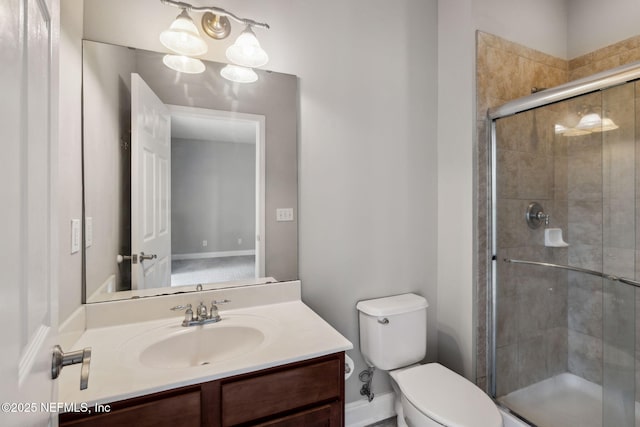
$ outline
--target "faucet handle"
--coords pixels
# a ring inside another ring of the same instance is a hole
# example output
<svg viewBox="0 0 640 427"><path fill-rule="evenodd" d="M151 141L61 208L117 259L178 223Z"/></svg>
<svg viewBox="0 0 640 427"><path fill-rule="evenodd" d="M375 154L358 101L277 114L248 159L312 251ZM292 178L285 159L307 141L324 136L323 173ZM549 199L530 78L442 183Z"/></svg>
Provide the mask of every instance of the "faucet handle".
<svg viewBox="0 0 640 427"><path fill-rule="evenodd" d="M184 305L178 305L170 308L170 310L174 311L183 310L190 310L192 309L192 305L191 304L188 304Z"/></svg>
<svg viewBox="0 0 640 427"><path fill-rule="evenodd" d="M175 306L170 309L173 311L182 310L186 309L185 313L185 317L182 323L182 326L189 326L190 322L192 322L193 318L192 304L187 304L185 305L181 305Z"/></svg>
<svg viewBox="0 0 640 427"><path fill-rule="evenodd" d="M209 318L211 319L215 319L219 320L220 318L219 314L218 313L218 309L217 305L220 304L224 304L232 301L225 299L223 300L214 300L211 302L211 306L209 314Z"/></svg>

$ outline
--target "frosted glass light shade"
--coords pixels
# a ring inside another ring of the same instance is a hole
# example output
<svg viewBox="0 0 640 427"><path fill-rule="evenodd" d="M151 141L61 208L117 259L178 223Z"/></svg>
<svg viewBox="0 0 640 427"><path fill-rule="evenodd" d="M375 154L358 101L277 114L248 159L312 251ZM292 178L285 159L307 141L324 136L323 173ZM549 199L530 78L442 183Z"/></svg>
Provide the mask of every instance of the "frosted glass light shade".
<svg viewBox="0 0 640 427"><path fill-rule="evenodd" d="M167 54L163 58L163 63L168 67L176 71L184 73L193 74L198 74L204 72L205 68L206 68L203 62L198 59L185 56Z"/></svg>
<svg viewBox="0 0 640 427"><path fill-rule="evenodd" d="M181 55L192 56L197 56L206 53L208 49L206 42L201 38L197 28L184 8L181 13L171 25L170 28L164 31L160 35L160 40L163 45L169 49Z"/></svg>
<svg viewBox="0 0 640 427"><path fill-rule="evenodd" d="M580 120L576 128L582 130L594 130L594 129L602 126L602 120L599 114L594 113L590 113L583 116Z"/></svg>
<svg viewBox="0 0 640 427"><path fill-rule="evenodd" d="M251 68L263 66L268 62L268 55L261 47L254 33L248 25L245 30L242 32L233 45L226 49L226 57L232 62L241 66Z"/></svg>
<svg viewBox="0 0 640 427"><path fill-rule="evenodd" d="M228 80L239 83L250 83L254 82L258 80L258 76L253 69L235 65L229 64L220 70L221 76Z"/></svg>
<svg viewBox="0 0 640 427"><path fill-rule="evenodd" d="M612 120L612 119L606 117L602 119L602 121L601 126L592 129L593 132L604 132L612 130L618 129L618 127Z"/></svg>
<svg viewBox="0 0 640 427"><path fill-rule="evenodd" d="M575 128L569 128L561 134L566 137L571 137L585 135L590 134L591 132L587 130L583 130Z"/></svg>

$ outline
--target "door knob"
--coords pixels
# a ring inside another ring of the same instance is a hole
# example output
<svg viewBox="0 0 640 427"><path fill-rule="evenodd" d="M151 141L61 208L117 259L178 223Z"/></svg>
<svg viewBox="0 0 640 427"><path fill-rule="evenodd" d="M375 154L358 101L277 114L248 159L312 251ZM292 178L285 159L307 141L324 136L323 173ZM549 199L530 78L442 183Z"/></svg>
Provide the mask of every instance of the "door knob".
<svg viewBox="0 0 640 427"><path fill-rule="evenodd" d="M63 367L75 364L82 363L81 370L80 389L84 390L88 388L89 369L91 358L91 346L84 349L71 352L64 353L59 345L55 345L53 350L52 363L52 372L51 370L52 379L56 379L59 375Z"/></svg>
<svg viewBox="0 0 640 427"><path fill-rule="evenodd" d="M116 258L116 262L119 264L126 260L132 262L132 264L137 264L138 258L139 257L135 254L129 256L127 255L122 255L118 254Z"/></svg>
<svg viewBox="0 0 640 427"><path fill-rule="evenodd" d="M144 252L141 252L139 256L140 261L149 260L151 260L157 258L157 255L155 254L145 255Z"/></svg>

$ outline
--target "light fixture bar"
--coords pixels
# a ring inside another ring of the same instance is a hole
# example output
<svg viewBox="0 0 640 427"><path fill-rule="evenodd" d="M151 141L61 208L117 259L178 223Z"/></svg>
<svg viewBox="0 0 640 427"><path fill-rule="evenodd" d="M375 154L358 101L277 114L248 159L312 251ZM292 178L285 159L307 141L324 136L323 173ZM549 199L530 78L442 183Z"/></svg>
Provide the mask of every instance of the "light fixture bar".
<svg viewBox="0 0 640 427"><path fill-rule="evenodd" d="M171 0L161 0L162 4L170 5L178 8L185 9L189 11L200 12L210 12L220 16L225 16L230 18L238 22L249 26L268 29L270 28L268 24L259 22L249 19L245 18L241 18L226 10L218 7L210 6L199 7L183 2Z"/></svg>

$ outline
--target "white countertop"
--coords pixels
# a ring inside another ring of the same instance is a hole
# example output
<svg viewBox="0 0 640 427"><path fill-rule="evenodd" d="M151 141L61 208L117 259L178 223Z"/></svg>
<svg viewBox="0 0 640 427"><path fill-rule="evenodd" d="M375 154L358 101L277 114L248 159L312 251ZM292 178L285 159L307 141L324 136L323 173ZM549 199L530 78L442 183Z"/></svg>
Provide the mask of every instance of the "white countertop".
<svg viewBox="0 0 640 427"><path fill-rule="evenodd" d="M268 319L269 327L268 339L259 349L236 358L202 366L179 368L152 368L135 361L125 350L149 331L164 327L179 328L184 315L163 319L87 329L69 351L92 347L89 381L87 390L79 390L80 364L65 367L59 379L59 402L101 404L208 381L276 366L352 349L351 343L301 301L286 302L220 311L222 320L245 316L259 316Z"/></svg>

